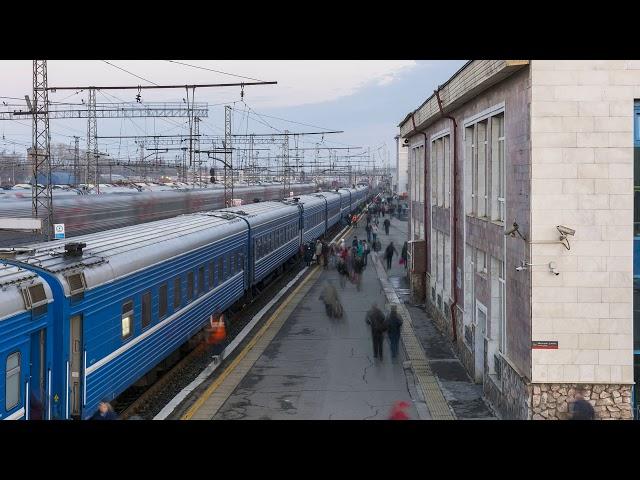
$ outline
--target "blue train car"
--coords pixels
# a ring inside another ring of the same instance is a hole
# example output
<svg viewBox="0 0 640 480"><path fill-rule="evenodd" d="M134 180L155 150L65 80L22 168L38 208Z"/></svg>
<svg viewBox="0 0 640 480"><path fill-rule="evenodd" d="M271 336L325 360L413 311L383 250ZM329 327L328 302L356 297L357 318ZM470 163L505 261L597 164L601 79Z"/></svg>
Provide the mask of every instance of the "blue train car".
<svg viewBox="0 0 640 480"><path fill-rule="evenodd" d="M239 207L226 209L221 211L242 220L249 229L248 245L250 245L250 270L248 278L249 284L253 286L262 280L297 253L300 246L302 225L301 227L300 207L287 201L281 202L267 202L251 204Z"/></svg>
<svg viewBox="0 0 640 480"><path fill-rule="evenodd" d="M53 385L55 397L60 399L53 407L53 418L88 417L95 412L101 399L112 400L200 330L213 312L225 310L243 295L248 282L245 275L249 229L244 221L210 212L194 214L73 238L77 242L86 243L85 251L76 256L65 250L65 241L57 241L35 246L32 254L15 257L17 261L28 262L49 284L56 300L54 307L56 325Z"/></svg>
<svg viewBox="0 0 640 480"><path fill-rule="evenodd" d="M53 293L45 281L34 272L10 265L0 265L0 286L2 290L0 305L0 363L3 371L0 377L0 419L51 419L52 395L52 347L53 335L51 334Z"/></svg>
<svg viewBox="0 0 640 480"><path fill-rule="evenodd" d="M339 193L335 192L322 192L314 195L317 197L321 197L325 199L326 207L326 230L328 230L341 221L341 197Z"/></svg>
<svg viewBox="0 0 640 480"><path fill-rule="evenodd" d="M348 189L338 189L337 192L341 198L341 215L344 219L348 218L352 210L351 207L351 191Z"/></svg>
<svg viewBox="0 0 640 480"><path fill-rule="evenodd" d="M303 243L307 243L324 235L326 231L326 200L322 197L311 195L304 195L299 197L298 203L302 206L303 230Z"/></svg>
<svg viewBox="0 0 640 480"><path fill-rule="evenodd" d="M75 237L72 242L64 240L26 246L15 252L0 271L0 362L6 369L0 388L0 395L5 398L4 410L0 408L0 418L29 418L38 404L43 418L88 418L95 412L100 401L114 399L203 328L212 314L227 309L296 254L302 242L313 241L355 210L366 197L366 189L344 189L339 191L193 214Z"/></svg>

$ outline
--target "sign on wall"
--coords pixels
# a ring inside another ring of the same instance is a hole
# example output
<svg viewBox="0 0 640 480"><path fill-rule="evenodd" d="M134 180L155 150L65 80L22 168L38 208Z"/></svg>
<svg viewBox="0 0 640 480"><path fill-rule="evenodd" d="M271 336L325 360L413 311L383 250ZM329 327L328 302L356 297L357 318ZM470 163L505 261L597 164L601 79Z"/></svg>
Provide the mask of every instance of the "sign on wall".
<svg viewBox="0 0 640 480"><path fill-rule="evenodd" d="M54 224L54 238L57 239L64 239L65 237L65 225L63 224Z"/></svg>

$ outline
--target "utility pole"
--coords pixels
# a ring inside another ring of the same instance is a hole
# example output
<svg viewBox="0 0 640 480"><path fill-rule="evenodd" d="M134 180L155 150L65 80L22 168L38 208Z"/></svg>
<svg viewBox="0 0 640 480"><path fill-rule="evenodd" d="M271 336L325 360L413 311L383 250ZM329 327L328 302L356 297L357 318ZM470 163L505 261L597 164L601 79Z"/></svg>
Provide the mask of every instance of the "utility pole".
<svg viewBox="0 0 640 480"><path fill-rule="evenodd" d="M195 117L194 119L195 151L197 152L196 157L193 159L194 185L197 181L198 188L202 187L200 168L201 167L200 160L201 160L200 153L199 125L200 121L200 117Z"/></svg>
<svg viewBox="0 0 640 480"><path fill-rule="evenodd" d="M74 136L75 143L74 148L74 159L73 168L74 186L77 187L80 182L80 161L79 140L79 136Z"/></svg>
<svg viewBox="0 0 640 480"><path fill-rule="evenodd" d="M232 206L233 192L233 174L232 147L232 129L231 120L232 110L231 106L225 106L225 143L224 147L225 151L224 180L224 197L225 207L228 207Z"/></svg>
<svg viewBox="0 0 640 480"><path fill-rule="evenodd" d="M88 90L88 102L87 145L86 184L93 185L96 189L97 193L99 193L99 175L98 156L97 133L96 100L96 91L93 87Z"/></svg>
<svg viewBox="0 0 640 480"><path fill-rule="evenodd" d="M288 130L284 130L285 133L283 145L283 198L289 198L291 180L290 178L289 153L289 141Z"/></svg>
<svg viewBox="0 0 640 480"><path fill-rule="evenodd" d="M50 140L48 106L47 75L47 60L33 60L33 98L34 102L32 108L33 117L32 130L32 147L33 151L32 170L33 177L32 182L32 218L42 217L42 233L46 240L50 240L53 236L53 214L51 174ZM44 185L39 184L39 175L44 175Z"/></svg>

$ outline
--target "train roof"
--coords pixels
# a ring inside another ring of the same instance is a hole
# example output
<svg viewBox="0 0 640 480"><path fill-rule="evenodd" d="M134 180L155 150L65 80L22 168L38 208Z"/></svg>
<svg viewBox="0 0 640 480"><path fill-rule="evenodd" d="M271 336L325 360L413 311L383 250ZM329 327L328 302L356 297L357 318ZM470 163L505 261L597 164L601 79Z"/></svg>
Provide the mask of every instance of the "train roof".
<svg viewBox="0 0 640 480"><path fill-rule="evenodd" d="M16 261L34 266L56 275L61 279L66 275L83 271L87 289L93 288L202 247L222 238L242 231L247 228L244 221L223 215L218 211L209 211L178 216L173 218L124 227L76 237L31 245L21 246L15 257ZM80 242L86 243L81 257L65 256L65 243ZM67 296L71 294L66 281L62 281Z"/></svg>
<svg viewBox="0 0 640 480"><path fill-rule="evenodd" d="M267 201L232 207L220 210L220 212L226 212L235 214L246 218L252 226L262 224L279 218L288 213L296 213L299 211L297 205L284 201Z"/></svg>
<svg viewBox="0 0 640 480"><path fill-rule="evenodd" d="M26 311L25 300L22 294L21 290L26 287L34 286L38 284L43 284L47 301L51 301L53 297L49 285L35 272L19 267L7 264L0 264L0 288L2 291L2 300L0 303L0 321Z"/></svg>
<svg viewBox="0 0 640 480"><path fill-rule="evenodd" d="M311 195L324 197L329 201L333 200L338 201L340 200L340 195L338 192L334 191L326 191L324 192L319 192Z"/></svg>
<svg viewBox="0 0 640 480"><path fill-rule="evenodd" d="M325 200L321 196L315 195L301 195L297 197L299 203L303 204L304 207L311 207L316 205L320 205L325 206Z"/></svg>

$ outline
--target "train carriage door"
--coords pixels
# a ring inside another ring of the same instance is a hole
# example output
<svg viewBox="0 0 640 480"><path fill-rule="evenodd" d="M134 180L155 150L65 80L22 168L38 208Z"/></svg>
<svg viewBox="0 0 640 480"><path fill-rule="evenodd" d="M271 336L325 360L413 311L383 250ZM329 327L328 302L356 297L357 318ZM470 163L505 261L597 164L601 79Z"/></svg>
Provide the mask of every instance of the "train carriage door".
<svg viewBox="0 0 640 480"><path fill-rule="evenodd" d="M46 375L45 371L46 367L46 330L42 329L30 335L30 351L29 364L30 366L28 374L29 378L29 414L28 418L34 420L41 420L46 418L45 412L48 406Z"/></svg>
<svg viewBox="0 0 640 480"><path fill-rule="evenodd" d="M70 345L69 368L69 387L68 391L69 397L69 416L76 417L80 416L82 407L82 388L83 390L82 379L83 361L82 354L83 350L82 333L82 326L83 320L82 315L76 315L71 317L70 326Z"/></svg>

